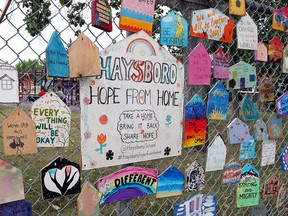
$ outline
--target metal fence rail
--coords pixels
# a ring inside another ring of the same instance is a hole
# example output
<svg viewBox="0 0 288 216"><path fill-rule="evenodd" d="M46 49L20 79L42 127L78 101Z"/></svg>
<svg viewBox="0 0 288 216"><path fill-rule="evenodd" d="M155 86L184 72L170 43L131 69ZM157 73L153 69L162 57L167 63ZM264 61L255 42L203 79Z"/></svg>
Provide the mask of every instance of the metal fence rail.
<svg viewBox="0 0 288 216"><path fill-rule="evenodd" d="M96 29L91 26L90 9L90 1L86 0L78 1L72 1L87 3L80 13L86 21L82 27L75 27L69 23L66 15L69 11L56 0L50 1L51 9L50 24L40 33L33 37L28 34L23 19L27 9L23 8L21 0L14 0L0 26L0 58L13 65L28 58L33 58L43 61L45 57L44 52L51 34L56 29L67 47L76 38L75 34L79 29L87 35L101 49L125 38L126 33L118 29L119 15L117 10L113 10L113 33L107 33ZM33 204L33 215L77 215L77 194L48 200L42 199L40 170L58 156L67 158L80 164L80 114L79 103L77 96L78 81L64 87L67 94L75 92L70 105L72 116L70 143L68 148L38 148L38 155L10 156L4 156L1 136L0 143L0 158L23 170L26 199ZM230 59L230 66L241 60L256 65L258 75L270 77L274 77L277 97L287 91L287 74L281 74L281 65L277 63L268 63L254 62L254 51L238 50L235 34L233 42L229 44L189 37L189 47L182 50L168 48L175 53L179 52L187 70L187 56L200 41L204 43L206 48L210 54L214 54L218 47L222 46ZM153 195L131 200L119 207L119 203L100 206L101 215L128 215L173 215L173 205L174 205L197 193L185 193L180 196L158 199ZM259 40L268 43L275 35L279 36L284 44L288 43L288 33L272 30L272 15L271 11L288 5L287 1L247 0L247 11L258 26L259 34ZM251 208L236 208L236 186L228 187L221 186L222 178L222 171L208 172L205 177L207 184L201 193L208 194L215 194L218 200L217 215L247 215L251 214ZM134 164L137 166L157 169L160 174L171 165L180 169L183 173L195 159L204 167L206 162L206 144L201 147L183 149L181 156L150 161ZM283 125L284 137L277 140L277 153L275 165L260 167L262 142L257 142L255 159L243 162L252 164L260 171L261 187L266 179L272 174L276 174L281 180L283 184L287 184L287 174L281 171L279 156L287 141L287 120L283 118ZM208 130L207 145L211 142L217 134L221 134L225 142L228 143L226 127L234 117L241 116L240 105L243 94L236 91L231 91L232 99L229 104L229 113L227 121L208 120ZM190 22L192 11L196 9L207 8L206 0L190 2L171 0L159 0L156 11L164 10L164 15L171 9L180 10L186 19ZM98 179L120 169L120 165L115 167L105 168L88 171L82 171L82 183L85 179L95 186ZM196 93L200 94L204 100L208 100L208 92L217 80L213 79L210 87L202 86L198 87L185 85L185 97L186 103ZM276 208L276 197L264 201L269 215L287 215L287 201L283 207ZM263 120L267 123L276 113L275 107L270 104L262 104L257 102ZM27 85L28 90L24 92L20 106L29 113L32 103L27 96L35 90ZM210 4L228 15L228 0L213 0ZM11 105L1 104L0 109L0 126L13 109ZM226 162L234 158L238 158L240 145L234 146L228 145ZM53 90L55 85L50 82L58 83L64 81L54 79L46 82L46 86ZM24 71L20 76L20 83L27 80L28 71ZM156 38L158 37L159 23L154 28ZM248 122L251 134L254 122ZM39 78L35 73L31 73L31 79ZM235 23L241 18L233 15ZM251 93L250 97L257 97L257 93ZM33 84L40 85L41 79ZM260 80L257 85L261 84Z"/></svg>

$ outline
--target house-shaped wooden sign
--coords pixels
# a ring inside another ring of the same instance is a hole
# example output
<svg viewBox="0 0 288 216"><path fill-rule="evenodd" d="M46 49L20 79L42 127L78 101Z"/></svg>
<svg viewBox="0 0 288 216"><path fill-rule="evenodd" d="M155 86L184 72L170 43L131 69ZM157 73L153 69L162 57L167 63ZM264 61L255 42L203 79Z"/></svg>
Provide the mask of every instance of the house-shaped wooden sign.
<svg viewBox="0 0 288 216"><path fill-rule="evenodd" d="M263 199L265 200L272 197L277 197L280 189L281 183L280 179L274 174L264 182L263 189Z"/></svg>
<svg viewBox="0 0 288 216"><path fill-rule="evenodd" d="M197 161L194 161L185 172L185 191L188 192L199 191L203 189L206 183L205 182L205 174L204 170L200 164L199 165Z"/></svg>
<svg viewBox="0 0 288 216"><path fill-rule="evenodd" d="M245 141L249 141L249 137L247 136L249 133L249 129L248 125L243 122L239 119L238 118L234 118L228 126L227 125L228 139L230 144L237 144L241 143Z"/></svg>
<svg viewBox="0 0 288 216"><path fill-rule="evenodd" d="M237 48L240 49L253 50L257 50L258 46L258 31L257 26L251 17L250 17L247 12L246 15L242 17L241 18L238 22L236 26L237 32Z"/></svg>
<svg viewBox="0 0 288 216"><path fill-rule="evenodd" d="M195 94L191 100L185 105L185 119L184 138L184 142L183 146L184 148L201 145L205 143L206 137L206 128L207 124L206 113L206 105L205 103L198 94Z"/></svg>
<svg viewBox="0 0 288 216"><path fill-rule="evenodd" d="M246 95L242 101L241 106L242 113L245 120L246 121L254 120L258 120L260 117L259 111L254 103L248 95Z"/></svg>
<svg viewBox="0 0 288 216"><path fill-rule="evenodd" d="M34 121L18 106L8 117L2 124L3 139L3 143L4 151L5 155L13 155L32 154L37 154L36 134L36 130Z"/></svg>
<svg viewBox="0 0 288 216"><path fill-rule="evenodd" d="M207 117L208 119L219 120L226 120L228 111L229 101L229 94L223 84L222 81L218 81L210 91L209 94L208 98Z"/></svg>
<svg viewBox="0 0 288 216"><path fill-rule="evenodd" d="M225 79L225 80L229 78L229 60L225 54L222 48L218 48L218 49L214 55L212 63L213 67L213 77L216 78L221 79Z"/></svg>
<svg viewBox="0 0 288 216"><path fill-rule="evenodd" d="M231 43L233 38L234 20L229 17L223 13L219 10L218 9L210 8L211 9L196 10L192 11L192 17L190 29L190 36L209 39L224 42Z"/></svg>
<svg viewBox="0 0 288 216"><path fill-rule="evenodd" d="M281 31L288 32L288 7L285 7L278 9L274 11L273 16L272 28Z"/></svg>
<svg viewBox="0 0 288 216"><path fill-rule="evenodd" d="M276 204L275 208L276 207L277 208L282 207L286 200L287 203L287 197L288 193L287 193L288 191L287 184L282 184L278 193Z"/></svg>
<svg viewBox="0 0 288 216"><path fill-rule="evenodd" d="M268 131L267 126L263 120L262 119L258 119L255 123L253 127L254 131L254 136L257 141L261 141L268 140Z"/></svg>
<svg viewBox="0 0 288 216"><path fill-rule="evenodd" d="M259 42L257 48L257 50L255 50L254 55L254 60L257 61L267 62L268 60L268 51L267 47L263 42Z"/></svg>
<svg viewBox="0 0 288 216"><path fill-rule="evenodd" d="M111 8L107 0L92 0L91 5L91 12L92 26L98 28L107 32L111 32L112 30L112 17Z"/></svg>
<svg viewBox="0 0 288 216"><path fill-rule="evenodd" d="M282 118L288 116L288 92L286 92L280 96L276 101L277 114L278 118Z"/></svg>
<svg viewBox="0 0 288 216"><path fill-rule="evenodd" d="M49 42L45 51L46 57L46 63L48 74L48 76L53 77L67 78L69 77L68 58L67 50L65 48L57 31L54 31L51 36Z"/></svg>
<svg viewBox="0 0 288 216"><path fill-rule="evenodd" d="M282 72L284 73L288 73L288 44L284 47L283 52L283 57L282 68Z"/></svg>
<svg viewBox="0 0 288 216"><path fill-rule="evenodd" d="M36 125L36 140L38 147L63 147L69 145L69 136L71 117L71 112L68 106L53 92L49 92L44 95L34 102L32 106L31 111L32 112L31 116L34 121Z"/></svg>
<svg viewBox="0 0 288 216"><path fill-rule="evenodd" d="M3 204L0 205L0 215L3 216L32 216L32 207L31 203L25 200L18 200L20 201L16 201Z"/></svg>
<svg viewBox="0 0 288 216"><path fill-rule="evenodd" d="M274 62L278 62L280 63L282 59L283 55L283 50L284 46L282 42L278 36L275 36L269 43L268 51L269 59L270 61Z"/></svg>
<svg viewBox="0 0 288 216"><path fill-rule="evenodd" d="M177 12L175 11L170 11L167 15L161 18L160 23L160 44L163 45L174 46L187 47L188 43L188 24L185 18Z"/></svg>
<svg viewBox="0 0 288 216"><path fill-rule="evenodd" d="M182 202L174 206L174 216L198 216L203 215L216 216L217 198L215 195L197 194Z"/></svg>
<svg viewBox="0 0 288 216"><path fill-rule="evenodd" d="M68 49L69 59L70 78L88 77L92 77L100 75L100 61L99 50L97 46L83 33L82 32Z"/></svg>
<svg viewBox="0 0 288 216"><path fill-rule="evenodd" d="M266 216L267 214L267 209L265 205L262 200L260 200L259 205L255 206L253 206L251 212L252 216Z"/></svg>
<svg viewBox="0 0 288 216"><path fill-rule="evenodd" d="M151 35L152 34L152 30L154 19L154 13L155 5L156 1L142 1L126 0L122 0L121 3L120 21L119 28L122 30L124 30L132 32L139 32L140 30L144 30L147 34Z"/></svg>
<svg viewBox="0 0 288 216"><path fill-rule="evenodd" d="M241 143L240 147L239 160L253 159L255 157L255 153L256 141L253 136L249 135L246 136L249 138L244 138L249 140Z"/></svg>
<svg viewBox="0 0 288 216"><path fill-rule="evenodd" d="M191 85L210 85L211 73L211 58L204 45L200 42L192 51L189 55L188 60L188 84Z"/></svg>
<svg viewBox="0 0 288 216"><path fill-rule="evenodd" d="M267 141L263 141L262 146L262 153L261 162L261 166L265 166L272 165L275 163L276 147L276 141L274 140L265 140Z"/></svg>
<svg viewBox="0 0 288 216"><path fill-rule="evenodd" d="M227 149L225 144L221 136L219 135L217 136L216 136L214 140L208 147L207 153L206 168L206 172L210 171L223 170L225 164Z"/></svg>
<svg viewBox="0 0 288 216"><path fill-rule="evenodd" d="M127 167L103 178L99 179L98 183L99 197L99 204L107 204L134 198L147 195L155 194L156 192L158 181L158 171L154 170L137 167Z"/></svg>
<svg viewBox="0 0 288 216"><path fill-rule="evenodd" d="M0 159L0 204L16 201L25 199L24 190L23 180L22 171L4 161Z"/></svg>
<svg viewBox="0 0 288 216"><path fill-rule="evenodd" d="M172 166L171 166L159 176L158 181L157 191L156 198L161 198L173 196L178 196L182 194L184 189L184 177L183 173L179 171L176 167Z"/></svg>
<svg viewBox="0 0 288 216"><path fill-rule="evenodd" d="M239 89L250 88L256 86L256 80L257 82L256 75L256 67L253 66L245 62L241 61L230 67L229 68L229 78L227 81L227 89Z"/></svg>
<svg viewBox="0 0 288 216"><path fill-rule="evenodd" d="M222 185L224 186L228 186L238 184L240 181L241 174L242 168L241 164L238 162L233 160L229 162L225 165L223 172L223 176Z"/></svg>
<svg viewBox="0 0 288 216"><path fill-rule="evenodd" d="M5 61L0 60L0 103L19 103L19 86L18 73L16 69L12 66L4 62Z"/></svg>
<svg viewBox="0 0 288 216"><path fill-rule="evenodd" d="M278 139L283 137L282 120L283 119L273 118L272 119L268 121L268 128L269 138L272 139Z"/></svg>
<svg viewBox="0 0 288 216"><path fill-rule="evenodd" d="M41 170L42 182L42 190L44 199L48 199L62 196L67 195L78 193L80 192L81 185L80 178L80 166L76 163L70 161L64 158L59 157L53 161Z"/></svg>
<svg viewBox="0 0 288 216"><path fill-rule="evenodd" d="M242 16L244 16L246 12L246 0L229 0L229 14L237 15Z"/></svg>
<svg viewBox="0 0 288 216"><path fill-rule="evenodd" d="M236 200L238 209L240 207L257 206L259 203L260 178L259 171L255 169L253 165L248 164L243 167L241 174L240 182L237 187L237 196Z"/></svg>
<svg viewBox="0 0 288 216"><path fill-rule="evenodd" d="M83 186L79 195L77 199L78 213L79 216L92 215L90 216L95 215L95 216L99 215L99 210L98 193L97 189L88 182L86 181Z"/></svg>
<svg viewBox="0 0 288 216"><path fill-rule="evenodd" d="M272 82L268 81L264 81L260 86L258 90L259 92L260 102L263 103L270 102L274 102L274 84Z"/></svg>
<svg viewBox="0 0 288 216"><path fill-rule="evenodd" d="M288 171L288 146L285 146L285 147L282 152L280 158L280 160L282 171Z"/></svg>

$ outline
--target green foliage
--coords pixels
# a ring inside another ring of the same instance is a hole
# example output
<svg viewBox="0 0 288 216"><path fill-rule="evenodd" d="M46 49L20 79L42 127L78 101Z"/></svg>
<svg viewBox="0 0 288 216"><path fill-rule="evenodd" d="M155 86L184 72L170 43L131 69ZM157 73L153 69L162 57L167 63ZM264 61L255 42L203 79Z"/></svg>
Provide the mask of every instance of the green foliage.
<svg viewBox="0 0 288 216"><path fill-rule="evenodd" d="M44 62L36 59L27 59L29 60L24 60L16 64L15 66L18 72L26 72L24 73L38 71L44 70L45 66L45 59Z"/></svg>

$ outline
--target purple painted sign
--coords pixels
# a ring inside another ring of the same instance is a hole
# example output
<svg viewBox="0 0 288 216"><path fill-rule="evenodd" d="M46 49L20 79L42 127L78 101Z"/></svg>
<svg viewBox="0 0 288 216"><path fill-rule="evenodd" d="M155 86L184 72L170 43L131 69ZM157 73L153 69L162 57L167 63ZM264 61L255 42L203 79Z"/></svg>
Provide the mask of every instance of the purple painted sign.
<svg viewBox="0 0 288 216"><path fill-rule="evenodd" d="M11 216L9 215L18 216L32 216L32 207L31 203L25 200L23 200L19 201L11 202L0 205L0 215L5 216Z"/></svg>
<svg viewBox="0 0 288 216"><path fill-rule="evenodd" d="M214 68L213 73L214 78L224 79L228 79L229 77L229 61L224 52L222 48L219 48L214 55L213 64Z"/></svg>

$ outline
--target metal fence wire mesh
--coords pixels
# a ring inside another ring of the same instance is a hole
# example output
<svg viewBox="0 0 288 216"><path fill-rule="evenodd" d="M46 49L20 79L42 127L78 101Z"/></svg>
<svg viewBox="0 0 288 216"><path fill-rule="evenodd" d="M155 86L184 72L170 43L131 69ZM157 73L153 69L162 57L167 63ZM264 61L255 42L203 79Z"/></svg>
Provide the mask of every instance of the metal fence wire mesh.
<svg viewBox="0 0 288 216"><path fill-rule="evenodd" d="M76 38L75 34L79 29L83 32L101 49L125 38L127 32L119 30L118 26L119 20L119 10L113 10L113 33L108 33L91 27L90 6L90 1L74 1L86 3L81 13L85 21L84 25L78 29L69 23L66 15L69 11L56 0L50 2L51 15L49 18L51 23L41 32L32 38L25 29L27 25L22 21L27 10L22 7L23 0L14 0L0 26L0 58L12 65L30 58L43 61L45 57L44 52L51 34L55 29L59 32L64 45L68 46ZM0 149L0 158L17 167L23 171L26 200L30 201L33 206L33 215L77 215L77 194L46 200L42 198L40 170L58 156L64 157L74 162L80 163L81 158L80 147L80 111L78 97L78 81L76 80L64 86L66 94L70 97L68 103L72 112L72 118L69 148L38 148L38 154L34 155L12 156L4 156L1 132ZM159 175L171 165L176 167L183 173L195 159L204 167L206 162L206 147L218 133L222 136L228 148L226 162L234 158L238 159L240 145L228 145L226 127L234 117L242 118L240 107L242 98L247 94L257 102L263 121L267 123L277 113L273 103L265 104L259 102L257 91L248 90L241 93L235 90L231 91L228 116L227 121L208 120L207 144L200 147L183 149L181 156L137 163L133 165L158 170ZM258 78L265 77L272 77L275 84L275 98L279 97L283 93L287 91L287 74L281 74L281 65L277 63L254 62L254 51L238 50L235 33L233 42L229 44L189 37L189 46L182 50L167 48L181 59L185 65L187 82L187 56L198 43L202 42L210 54L214 54L221 45L230 59L230 66L241 60L256 66ZM125 203L118 203L100 206L101 215L115 215L120 214L125 215L173 215L173 205L178 203L198 193L185 193L180 196L158 199L153 195L131 200ZM267 44L276 34L284 44L288 43L287 33L278 31L272 29L272 18L274 10L288 5L287 0L280 1L264 0L247 0L246 11L258 25L259 39ZM218 200L217 209L217 215L251 215L251 208L236 208L236 186L225 187L221 186L223 171L207 172L205 176L206 184L205 189L199 193L206 194L215 194ZM273 174L277 175L283 184L287 184L287 173L281 171L279 156L287 141L287 119L283 118L283 125L284 137L277 140L277 151L275 165L261 167L261 149L262 142L257 142L255 159L245 160L243 164L251 163L259 170L262 189L264 181ZM24 87L20 91L21 101L19 105L29 114L32 103L27 95L37 92L35 86L43 84L53 90L56 83L65 81L56 79L52 80L45 80L45 73L32 73L29 69L19 74L19 81ZM195 2L170 0L157 1L156 11L163 11L164 16L170 9L180 11L186 19L190 22L192 10L207 8L205 0ZM122 168L121 166L82 171L82 184L86 180L95 185L98 179ZM185 102L189 101L194 94L198 93L207 102L208 92L217 80L212 79L211 86L192 86L186 85L185 92ZM276 208L276 198L271 198L264 201L269 215L287 215L287 198L283 206ZM2 104L0 114L0 126L13 110L13 105ZM213 0L211 5L228 15L228 1L220 0ZM154 25L155 39L159 37L159 21ZM248 123L252 134L254 121ZM31 74L29 78L32 84L27 84L27 73ZM233 16L235 23L241 18L237 16ZM257 83L258 87L262 82L260 78ZM41 4L45 1L36 1ZM155 13L155 17L160 16ZM9 56L9 60L5 59Z"/></svg>

